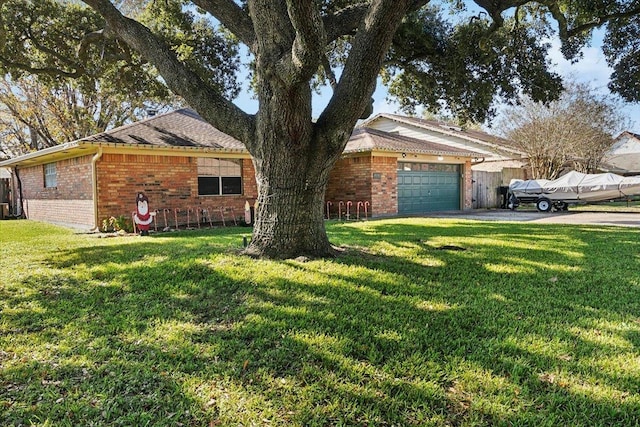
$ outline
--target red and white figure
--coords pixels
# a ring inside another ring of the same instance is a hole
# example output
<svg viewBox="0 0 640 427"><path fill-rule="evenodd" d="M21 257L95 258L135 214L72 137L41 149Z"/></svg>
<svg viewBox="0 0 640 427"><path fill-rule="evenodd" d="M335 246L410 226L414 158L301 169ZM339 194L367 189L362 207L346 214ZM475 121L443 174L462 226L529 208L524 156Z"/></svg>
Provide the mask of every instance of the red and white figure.
<svg viewBox="0 0 640 427"><path fill-rule="evenodd" d="M138 193L136 199L136 212L134 215L134 221L142 236L148 236L150 226L153 221L156 212L150 212L149 205L148 197L143 193Z"/></svg>

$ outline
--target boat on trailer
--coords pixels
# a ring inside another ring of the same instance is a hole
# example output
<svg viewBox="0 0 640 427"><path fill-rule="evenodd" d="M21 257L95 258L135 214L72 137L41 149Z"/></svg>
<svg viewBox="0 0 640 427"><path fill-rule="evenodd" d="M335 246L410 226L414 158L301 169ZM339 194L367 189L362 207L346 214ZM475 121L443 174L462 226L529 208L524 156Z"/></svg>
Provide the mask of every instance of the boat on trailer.
<svg viewBox="0 0 640 427"><path fill-rule="evenodd" d="M620 200L628 200L640 196L640 177L626 177L612 173L592 174L585 174L576 171L572 171L554 180L539 179L535 180L521 180L515 179L511 181L509 186L508 207L513 210L521 203L534 203L539 211L547 212L553 209L567 211L569 204L586 203Z"/></svg>

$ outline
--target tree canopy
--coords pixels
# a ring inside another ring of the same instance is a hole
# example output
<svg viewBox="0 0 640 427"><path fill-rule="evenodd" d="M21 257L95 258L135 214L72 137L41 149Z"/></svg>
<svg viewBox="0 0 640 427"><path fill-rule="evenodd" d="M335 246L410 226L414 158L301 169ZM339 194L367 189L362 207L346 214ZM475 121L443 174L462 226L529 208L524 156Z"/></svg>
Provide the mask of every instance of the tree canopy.
<svg viewBox="0 0 640 427"><path fill-rule="evenodd" d="M559 76L550 71L547 53L550 37L560 37L567 58L578 58L593 29L608 25L607 52L609 60L621 69L611 88L621 92L630 88L624 79L625 64L632 64L638 54L633 39L619 36L619 28L632 28L640 12L639 1L571 0L437 0L319 0L315 1L231 0L132 0L126 1L94 0L72 1L56 0L6 0L1 3L0 60L5 72L81 78L99 74L105 63L116 63L123 72L113 76L114 83L131 89L138 72L157 72L162 81L213 125L244 142L253 157L259 192L259 209L253 238L247 252L265 256L326 255L332 252L324 231L322 204L329 172L339 157L357 120L371 113L371 96L379 75L408 112L420 104L433 111L446 107L457 116L482 121L491 111L495 99L512 99L522 92L538 102L557 98L562 86ZM231 101L237 93L240 44L246 49L259 108L255 115L244 112ZM313 121L310 108L314 85L330 83L334 92L326 108Z"/></svg>

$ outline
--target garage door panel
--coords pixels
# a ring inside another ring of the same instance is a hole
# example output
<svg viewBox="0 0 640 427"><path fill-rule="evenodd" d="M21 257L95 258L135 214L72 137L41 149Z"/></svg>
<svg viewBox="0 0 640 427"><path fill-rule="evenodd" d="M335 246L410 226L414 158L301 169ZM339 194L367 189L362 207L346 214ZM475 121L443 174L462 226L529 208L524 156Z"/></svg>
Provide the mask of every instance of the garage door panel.
<svg viewBox="0 0 640 427"><path fill-rule="evenodd" d="M460 210L460 178L457 165L427 164L422 164L421 167L413 167L409 170L398 170L398 213L403 214L410 214L437 211Z"/></svg>

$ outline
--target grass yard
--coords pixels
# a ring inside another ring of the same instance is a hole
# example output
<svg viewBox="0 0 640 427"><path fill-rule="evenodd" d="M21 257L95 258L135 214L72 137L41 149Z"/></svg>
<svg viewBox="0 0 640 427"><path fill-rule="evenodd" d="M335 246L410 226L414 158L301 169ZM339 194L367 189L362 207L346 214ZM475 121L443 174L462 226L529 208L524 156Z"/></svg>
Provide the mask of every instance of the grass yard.
<svg viewBox="0 0 640 427"><path fill-rule="evenodd" d="M439 219L400 219L351 223L328 223L331 241L346 248L343 256L333 260L259 261L238 255L248 229L235 228L102 239L35 222L0 221L0 426L424 426L640 426L640 229L463 221Z"/></svg>

